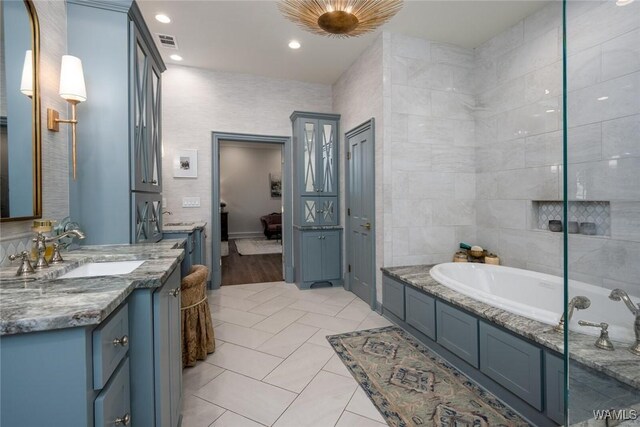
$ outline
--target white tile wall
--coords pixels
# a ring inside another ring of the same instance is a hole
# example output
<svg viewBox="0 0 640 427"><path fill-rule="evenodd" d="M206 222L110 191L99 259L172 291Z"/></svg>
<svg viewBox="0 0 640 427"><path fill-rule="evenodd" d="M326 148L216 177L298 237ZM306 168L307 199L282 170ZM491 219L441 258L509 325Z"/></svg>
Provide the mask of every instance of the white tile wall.
<svg viewBox="0 0 640 427"><path fill-rule="evenodd" d="M478 104L475 123L478 147L476 152L477 234L479 244L499 253L507 265L561 274L561 237L552 233L532 231L530 201L535 200L562 200L562 125L561 12L559 3L553 2L515 26L485 43L475 50L475 72ZM637 272L640 189L637 184L637 171L640 166L640 29L640 3L618 8L614 2L570 1L567 8L569 156L568 181L569 198L577 200L611 200L611 239L570 235L569 267L572 278L606 286L614 280L617 286L640 291L634 276Z"/></svg>
<svg viewBox="0 0 640 427"><path fill-rule="evenodd" d="M331 86L232 73L211 71L188 67L170 65L163 76L163 195L167 202L167 209L173 212L172 221L204 220L208 222L207 231L211 237L212 194L211 157L211 135L213 131L284 136L291 135L291 123L288 116L295 110L322 112L332 112L332 97ZM174 154L178 149L198 149L198 179L173 179L172 165ZM202 207L194 209L184 209L181 205L182 197L200 197Z"/></svg>

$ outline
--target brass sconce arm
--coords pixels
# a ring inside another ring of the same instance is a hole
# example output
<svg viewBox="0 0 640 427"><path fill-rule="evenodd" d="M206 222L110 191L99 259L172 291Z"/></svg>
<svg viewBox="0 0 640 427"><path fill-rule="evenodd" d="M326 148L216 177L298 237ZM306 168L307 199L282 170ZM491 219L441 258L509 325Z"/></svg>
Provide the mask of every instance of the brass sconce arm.
<svg viewBox="0 0 640 427"><path fill-rule="evenodd" d="M75 181L77 177L77 159L76 136L76 126L78 122L77 115L77 105L80 101L68 100L71 105L71 119L60 119L58 111L51 109L47 109L47 127L49 131L60 132L60 124L70 124L72 132L72 156L73 178Z"/></svg>

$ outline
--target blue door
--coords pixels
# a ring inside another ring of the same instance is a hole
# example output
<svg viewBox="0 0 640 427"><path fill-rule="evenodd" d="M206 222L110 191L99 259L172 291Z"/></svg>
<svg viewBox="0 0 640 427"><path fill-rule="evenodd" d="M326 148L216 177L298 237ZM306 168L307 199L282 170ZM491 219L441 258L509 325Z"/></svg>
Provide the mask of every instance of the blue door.
<svg viewBox="0 0 640 427"><path fill-rule="evenodd" d="M374 308L376 303L375 292L375 255L374 200L374 142L373 137L374 127L373 118L371 120L346 134L347 145L349 152L347 156L347 256L349 287L351 291Z"/></svg>

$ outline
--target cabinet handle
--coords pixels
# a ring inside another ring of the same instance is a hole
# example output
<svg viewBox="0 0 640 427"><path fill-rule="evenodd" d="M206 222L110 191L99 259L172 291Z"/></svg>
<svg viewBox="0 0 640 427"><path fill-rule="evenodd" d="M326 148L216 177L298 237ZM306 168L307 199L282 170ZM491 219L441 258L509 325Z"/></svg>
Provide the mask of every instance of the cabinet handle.
<svg viewBox="0 0 640 427"><path fill-rule="evenodd" d="M129 413L126 413L123 417L117 418L114 421L115 425L119 425L120 424L125 425L125 426L129 424L131 418Z"/></svg>
<svg viewBox="0 0 640 427"><path fill-rule="evenodd" d="M141 182L141 183L146 184L146 180L143 179Z"/></svg>
<svg viewBox="0 0 640 427"><path fill-rule="evenodd" d="M176 288L170 291L169 290L169 294L174 297L177 297L180 293L180 288Z"/></svg>
<svg viewBox="0 0 640 427"><path fill-rule="evenodd" d="M318 236L319 241L322 237L323 236Z"/></svg>
<svg viewBox="0 0 640 427"><path fill-rule="evenodd" d="M121 345L119 346L125 347L128 345L129 341L129 339L127 335L125 335L120 338L115 338L113 341L113 345L116 346Z"/></svg>

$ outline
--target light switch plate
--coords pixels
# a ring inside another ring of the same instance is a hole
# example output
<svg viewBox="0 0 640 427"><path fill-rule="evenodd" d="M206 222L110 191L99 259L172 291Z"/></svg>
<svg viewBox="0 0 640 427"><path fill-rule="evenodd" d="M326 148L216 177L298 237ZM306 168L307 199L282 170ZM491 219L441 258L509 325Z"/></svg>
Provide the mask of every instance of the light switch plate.
<svg viewBox="0 0 640 427"><path fill-rule="evenodd" d="M184 208L199 208L200 206L200 197L183 197L182 206Z"/></svg>
<svg viewBox="0 0 640 427"><path fill-rule="evenodd" d="M166 198L163 197L162 200L162 207L165 208L167 207L167 203Z"/></svg>

